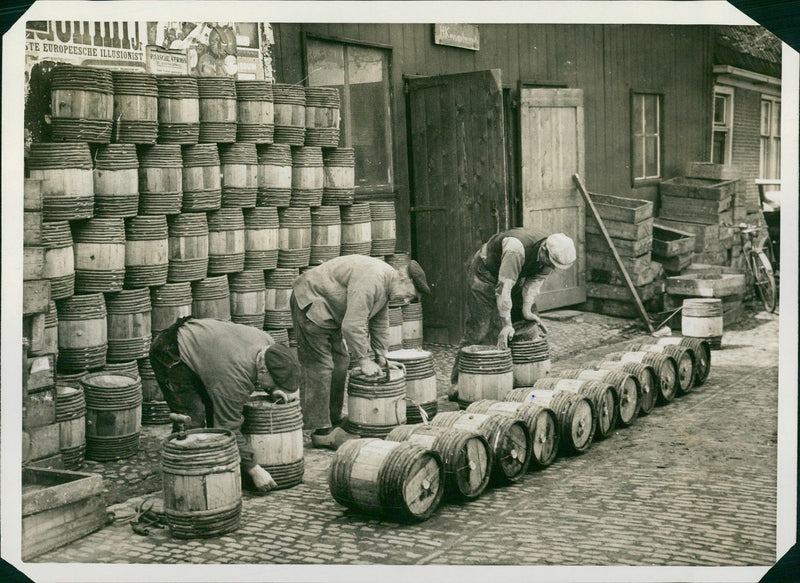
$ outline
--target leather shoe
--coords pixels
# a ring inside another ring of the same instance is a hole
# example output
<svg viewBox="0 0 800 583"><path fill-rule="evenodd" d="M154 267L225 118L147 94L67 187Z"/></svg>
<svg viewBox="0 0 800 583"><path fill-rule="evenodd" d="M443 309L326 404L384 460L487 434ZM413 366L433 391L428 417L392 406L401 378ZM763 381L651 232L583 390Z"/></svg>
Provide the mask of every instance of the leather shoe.
<svg viewBox="0 0 800 583"><path fill-rule="evenodd" d="M318 434L312 433L311 438L312 444L317 448L328 448L334 450L338 449L345 441L359 438L359 435L350 433L344 430L341 426L337 426L328 433L326 434Z"/></svg>

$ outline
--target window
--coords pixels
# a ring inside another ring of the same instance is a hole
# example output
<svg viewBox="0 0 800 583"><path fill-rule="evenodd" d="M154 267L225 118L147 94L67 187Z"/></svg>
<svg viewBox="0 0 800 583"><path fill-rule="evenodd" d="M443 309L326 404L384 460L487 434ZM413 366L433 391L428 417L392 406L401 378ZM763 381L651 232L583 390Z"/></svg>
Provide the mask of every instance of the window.
<svg viewBox="0 0 800 583"><path fill-rule="evenodd" d="M761 102L760 145L760 169L759 178L764 179L780 179L780 152L781 146L780 131L781 103L779 99L770 97L762 97Z"/></svg>
<svg viewBox="0 0 800 583"><path fill-rule="evenodd" d="M717 86L714 92L713 120L711 154L711 162L718 164L732 164L732 139L733 117L733 88Z"/></svg>
<svg viewBox="0 0 800 583"><path fill-rule="evenodd" d="M310 38L306 38L306 55L309 86L333 86L339 89L341 101L340 112L340 147L352 147L355 153L355 178L356 192L365 194L393 192L389 61L390 51L382 48Z"/></svg>
<svg viewBox="0 0 800 583"><path fill-rule="evenodd" d="M632 179L634 185L654 182L661 178L661 96L657 94L633 92L632 97L632 154L631 159Z"/></svg>

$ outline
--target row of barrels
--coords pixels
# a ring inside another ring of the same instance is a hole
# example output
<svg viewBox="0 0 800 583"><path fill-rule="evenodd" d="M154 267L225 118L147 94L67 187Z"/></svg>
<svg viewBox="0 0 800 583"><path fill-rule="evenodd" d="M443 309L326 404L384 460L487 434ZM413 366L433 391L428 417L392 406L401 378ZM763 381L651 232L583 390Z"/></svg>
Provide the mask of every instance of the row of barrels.
<svg viewBox="0 0 800 583"><path fill-rule="evenodd" d="M707 341L694 338L660 338L656 344L631 344L626 351L608 354L605 361L587 364L584 369L561 370L550 377L540 378L530 387L515 388L498 398L486 398L469 403L465 411L439 413L430 424L398 425L384 439L363 438L346 442L337 452L328 474L330 492L338 503L362 512L385 515L397 520L424 520L432 514L443 498L449 496L462 500L477 497L492 479L501 483L517 482L529 466L541 469L551 464L557 454L573 454L586 452L594 440L609 437L617 425L629 426L641 415L648 414L657 403L667 404L678 394L686 394L696 385L704 383L710 370L710 347Z"/></svg>
<svg viewBox="0 0 800 583"><path fill-rule="evenodd" d="M73 142L150 144L156 142L177 144L248 142L255 143L280 143L298 146L337 147L340 139L340 94L336 87L313 87L257 80L237 80L231 77L199 77L149 74L142 72L117 71L60 63L53 69L50 81L51 129L53 141Z"/></svg>
<svg viewBox="0 0 800 583"><path fill-rule="evenodd" d="M163 215L140 215L127 219L112 217L96 217L82 221L57 221L42 223L43 260L43 278L51 281L51 298L64 299L76 293L116 292L121 290L200 280L206 277L250 271L269 271L279 268L305 268L342 255L363 254L384 258L395 254L395 219L375 218L394 215L394 203L372 202L343 207L290 208L258 207L250 209L224 208L206 213L184 213L168 218Z"/></svg>
<svg viewBox="0 0 800 583"><path fill-rule="evenodd" d="M191 145L159 144L138 147L132 144L110 144L90 148L88 143L35 142L31 144L27 162L30 180L42 181L42 209L44 221L79 220L95 217L133 217L137 215L173 215L217 210L221 208L348 206L354 202L354 151L350 148L323 149L319 147L244 143ZM386 207L378 206L376 220L388 220Z"/></svg>

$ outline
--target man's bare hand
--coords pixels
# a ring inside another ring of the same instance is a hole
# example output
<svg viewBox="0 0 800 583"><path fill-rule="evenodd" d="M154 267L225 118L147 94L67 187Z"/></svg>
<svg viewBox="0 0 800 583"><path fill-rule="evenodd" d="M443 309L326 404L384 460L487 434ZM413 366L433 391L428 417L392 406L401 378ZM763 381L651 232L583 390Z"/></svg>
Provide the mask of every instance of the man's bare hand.
<svg viewBox="0 0 800 583"><path fill-rule="evenodd" d="M368 377L380 375L382 371L381 367L375 362L368 358L364 358L359 361L359 366L363 375Z"/></svg>
<svg viewBox="0 0 800 583"><path fill-rule="evenodd" d="M265 494L271 490L278 487L278 485L268 472L259 465L256 465L248 471L253 481L254 485L260 494Z"/></svg>
<svg viewBox="0 0 800 583"><path fill-rule="evenodd" d="M532 313L530 317L526 317L527 320L535 322L537 324L544 334L547 334L547 329L544 324L540 317L537 315Z"/></svg>

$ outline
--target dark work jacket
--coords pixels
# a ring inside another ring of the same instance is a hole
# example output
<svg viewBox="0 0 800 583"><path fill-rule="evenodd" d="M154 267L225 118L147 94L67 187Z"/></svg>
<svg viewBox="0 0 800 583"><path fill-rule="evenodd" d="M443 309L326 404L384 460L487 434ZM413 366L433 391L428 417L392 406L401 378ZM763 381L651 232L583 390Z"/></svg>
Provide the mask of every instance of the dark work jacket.
<svg viewBox="0 0 800 583"><path fill-rule="evenodd" d="M502 243L504 238L511 237L516 238L522 243L525 253L525 259L519 277L530 277L540 273L543 269L551 270L551 267L542 262L538 261L538 256L541 245L549 234L542 231L526 228L514 228L495 234L486 242L486 257L485 264L489 273L496 279L500 270L502 255Z"/></svg>

